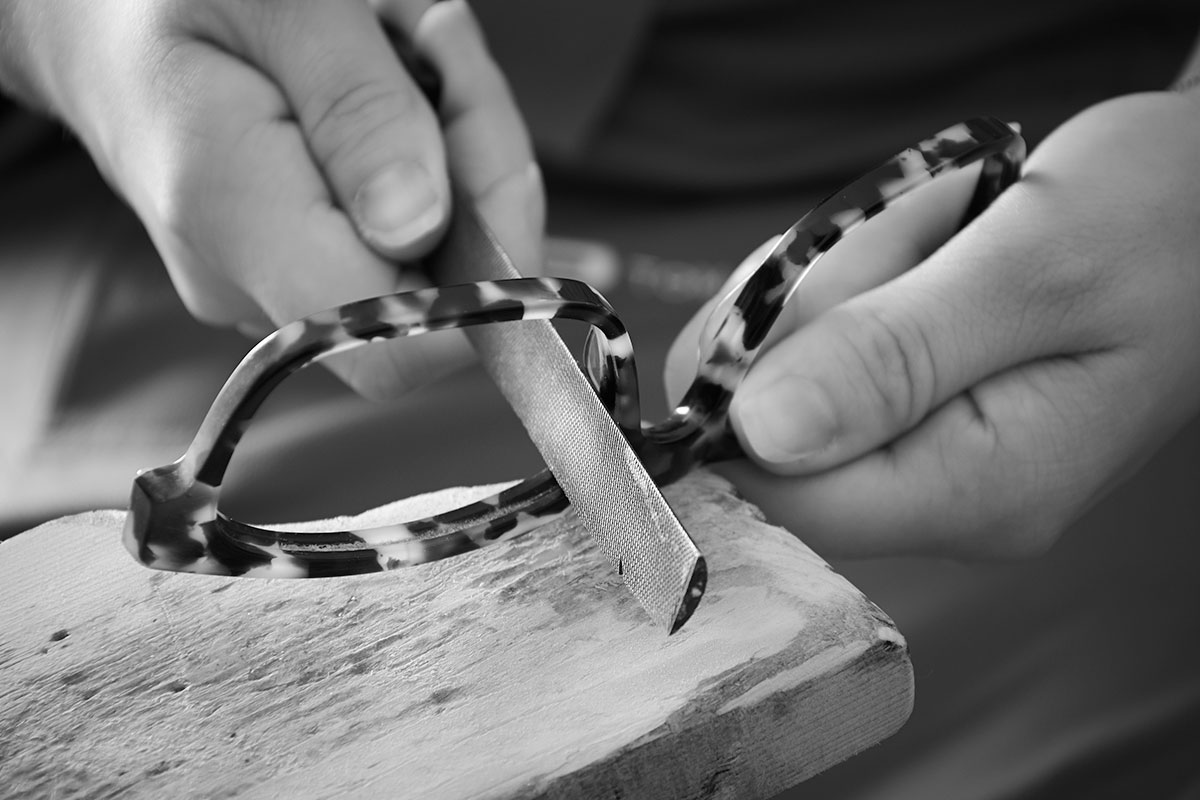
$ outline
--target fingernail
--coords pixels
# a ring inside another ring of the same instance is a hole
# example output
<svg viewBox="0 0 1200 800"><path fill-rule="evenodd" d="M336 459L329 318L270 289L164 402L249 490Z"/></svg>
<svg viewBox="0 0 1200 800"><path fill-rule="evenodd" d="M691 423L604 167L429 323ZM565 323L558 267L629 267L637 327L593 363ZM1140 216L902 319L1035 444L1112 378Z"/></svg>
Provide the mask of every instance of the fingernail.
<svg viewBox="0 0 1200 800"><path fill-rule="evenodd" d="M741 402L737 419L746 446L764 461L781 464L810 460L829 450L835 442L838 431L837 418L827 393L811 379L795 375L783 375L758 390Z"/></svg>
<svg viewBox="0 0 1200 800"><path fill-rule="evenodd" d="M414 161L401 161L382 170L360 188L354 202L356 218L362 234L375 244L388 248L405 247L434 231L442 223L443 211L431 176L422 165Z"/></svg>

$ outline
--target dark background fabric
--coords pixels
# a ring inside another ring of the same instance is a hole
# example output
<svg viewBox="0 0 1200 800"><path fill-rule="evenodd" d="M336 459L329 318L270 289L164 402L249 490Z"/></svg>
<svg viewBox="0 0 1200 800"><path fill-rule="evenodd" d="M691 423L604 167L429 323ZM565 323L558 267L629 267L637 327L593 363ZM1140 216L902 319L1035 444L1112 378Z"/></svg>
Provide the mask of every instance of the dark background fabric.
<svg viewBox="0 0 1200 800"><path fill-rule="evenodd" d="M523 5L520 14L504 0L477 0L474 5L489 31L491 44L529 117L553 182L647 193L728 198L731 193L816 187L830 189L898 147L965 117L986 113L1019 122L1034 143L1068 116L1106 97L1168 86L1200 28L1198 4L1180 0L1020 1L974 8L952 1L817 3L780 0L623 0L577 8L551 0Z"/></svg>
<svg viewBox="0 0 1200 800"><path fill-rule="evenodd" d="M63 150L74 147L60 124L44 116L32 113L18 106L0 94L0 178L20 172L37 169L45 160L59 155Z"/></svg>

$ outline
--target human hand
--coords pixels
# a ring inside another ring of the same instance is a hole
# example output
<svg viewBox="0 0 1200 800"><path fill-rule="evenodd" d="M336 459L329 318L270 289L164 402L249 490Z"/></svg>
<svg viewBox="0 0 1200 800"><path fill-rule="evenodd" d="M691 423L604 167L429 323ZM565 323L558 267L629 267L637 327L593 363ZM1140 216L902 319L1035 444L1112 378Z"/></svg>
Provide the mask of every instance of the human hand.
<svg viewBox="0 0 1200 800"><path fill-rule="evenodd" d="M716 466L768 515L826 553L857 556L918 553L971 557L1032 555L1046 550L1072 521L1135 469L1200 408L1200 103L1195 97L1162 93L1122 97L1092 108L1061 126L1029 158L1023 179L938 250L965 207L973 175L963 171L916 192L842 241L813 268L733 399L730 419L750 459ZM708 308L681 333L667 362L668 394L677 399L695 373L696 345Z"/></svg>
<svg viewBox="0 0 1200 800"><path fill-rule="evenodd" d="M262 333L293 319L340 303L420 285L420 279L395 263L427 252L443 232L449 214L448 161L518 265L531 271L538 262L543 215L542 187L523 122L464 0L380 0L374 9L364 1L294 0L148 0L132 5L124 0L16 0L2 13L17 51L3 58L8 86L56 113L77 133L108 180L131 204L151 236L188 310L203 320ZM342 355L333 368L367 395L388 395L461 361L467 351L461 339L437 336L381 344ZM376 12L410 35L441 72L443 125L404 70L382 32Z"/></svg>

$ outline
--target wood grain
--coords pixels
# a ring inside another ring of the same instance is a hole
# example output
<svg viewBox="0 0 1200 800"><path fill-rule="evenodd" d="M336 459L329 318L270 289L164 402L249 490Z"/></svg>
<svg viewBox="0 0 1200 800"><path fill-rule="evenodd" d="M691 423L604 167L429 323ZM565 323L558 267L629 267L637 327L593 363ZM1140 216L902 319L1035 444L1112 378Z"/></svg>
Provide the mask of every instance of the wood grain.
<svg viewBox="0 0 1200 800"><path fill-rule="evenodd" d="M119 543L124 513L105 510L54 521L0 546L0 796L411 797L768 797L895 732L912 710L912 675L904 640L883 613L790 534L767 524L720 479L702 472L667 490L668 498L708 559L711 579L705 599L684 629L669 639L653 627L578 525L571 520L474 554L402 572L316 581L233 579L149 571L134 562ZM395 517L413 513L415 501L386 510Z"/></svg>

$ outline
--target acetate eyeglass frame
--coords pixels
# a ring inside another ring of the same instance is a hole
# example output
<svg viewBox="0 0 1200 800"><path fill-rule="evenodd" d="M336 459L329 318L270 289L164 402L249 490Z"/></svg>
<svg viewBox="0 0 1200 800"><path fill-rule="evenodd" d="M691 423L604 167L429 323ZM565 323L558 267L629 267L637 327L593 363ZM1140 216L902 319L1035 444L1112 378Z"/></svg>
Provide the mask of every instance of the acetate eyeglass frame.
<svg viewBox="0 0 1200 800"><path fill-rule="evenodd" d="M315 533L266 529L234 520L218 509L221 484L232 455L260 404L288 375L327 356L381 340L420 335L433 331L534 319L576 320L590 325L582 367L598 397L659 486L673 482L699 464L738 456L741 452L726 416L733 395L779 315L813 265L845 236L903 196L938 177L982 161L979 179L961 224L973 218L1020 176L1026 145L1014 127L985 116L957 124L905 150L817 205L790 228L758 268L719 303L703 331L696 379L666 420L652 425L642 423L633 347L624 325L607 301L586 283L560 278L521 278L403 292L351 303L292 322L262 340L240 363L217 396L187 452L172 464L141 472L135 480L124 535L125 546L147 567L183 572L271 577L321 577L391 570L471 551L524 533L561 515L570 505L552 474L547 469L490 497L436 516L373 528Z"/></svg>

